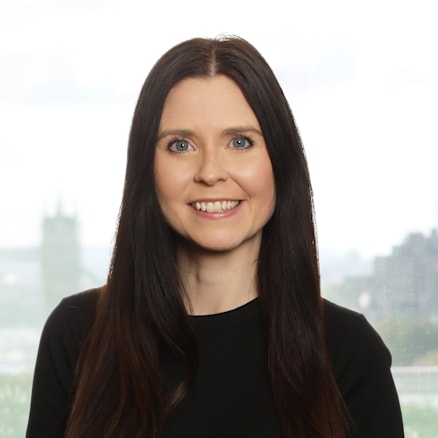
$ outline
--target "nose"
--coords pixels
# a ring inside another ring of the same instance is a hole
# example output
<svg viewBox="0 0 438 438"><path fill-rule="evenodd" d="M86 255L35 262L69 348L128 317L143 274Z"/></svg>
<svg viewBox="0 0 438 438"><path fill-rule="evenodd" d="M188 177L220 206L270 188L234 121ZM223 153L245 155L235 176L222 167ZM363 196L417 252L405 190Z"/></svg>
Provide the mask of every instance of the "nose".
<svg viewBox="0 0 438 438"><path fill-rule="evenodd" d="M196 182L205 184L209 186L214 186L217 182L221 181L225 181L227 178L227 174L224 161L219 149L215 148L209 148L203 150L199 156L199 160L196 173L194 178Z"/></svg>

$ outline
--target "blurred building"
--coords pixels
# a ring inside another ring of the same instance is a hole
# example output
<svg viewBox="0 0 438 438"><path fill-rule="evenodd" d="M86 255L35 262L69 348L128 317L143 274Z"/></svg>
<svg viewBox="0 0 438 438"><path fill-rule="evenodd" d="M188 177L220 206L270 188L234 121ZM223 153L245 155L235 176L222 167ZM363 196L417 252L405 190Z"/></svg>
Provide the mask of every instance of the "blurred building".
<svg viewBox="0 0 438 438"><path fill-rule="evenodd" d="M63 208L59 207L54 214L45 216L42 221L41 236L41 245L37 247L11 248L0 248L0 328L23 327L40 327L50 313L63 297L93 287L98 287L105 282L111 253L107 247L82 247L80 243L80 225L77 215L64 213Z"/></svg>
<svg viewBox="0 0 438 438"><path fill-rule="evenodd" d="M28 326L35 326L40 323L41 315L41 310L40 301L38 295L40 288L41 278L40 261L40 253L39 248L2 248L0 251L0 329L5 327Z"/></svg>
<svg viewBox="0 0 438 438"><path fill-rule="evenodd" d="M428 237L420 233L413 233L407 236L403 243L393 248L391 255L374 259L373 271L371 275L346 278L342 286L342 295L348 305L366 313L368 317L375 321L391 318L406 320L423 319L438 325L438 234L435 228Z"/></svg>
<svg viewBox="0 0 438 438"><path fill-rule="evenodd" d="M47 216L43 218L41 251L42 295L46 313L55 307L59 302L61 298L67 294L78 292L80 288L80 278L81 274L80 265L80 248L79 225L78 219L76 215L68 215L63 212L60 204L56 212L53 216Z"/></svg>

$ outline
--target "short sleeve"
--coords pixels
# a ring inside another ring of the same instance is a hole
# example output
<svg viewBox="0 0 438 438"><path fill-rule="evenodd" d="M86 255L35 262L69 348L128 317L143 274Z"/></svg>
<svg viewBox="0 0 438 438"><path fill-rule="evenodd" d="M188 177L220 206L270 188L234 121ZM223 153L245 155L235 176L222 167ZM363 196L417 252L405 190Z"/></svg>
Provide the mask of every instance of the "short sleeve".
<svg viewBox="0 0 438 438"><path fill-rule="evenodd" d="M404 438L402 417L398 397L390 369L391 365L391 355L381 338L368 322L363 315L357 313L326 302L325 309L325 318L327 346L339 389L344 400L352 424L350 438Z"/></svg>
<svg viewBox="0 0 438 438"><path fill-rule="evenodd" d="M89 291L64 299L53 311L45 323L40 340L34 374L32 389L30 412L26 436L27 438L46 437L55 438L64 436L64 431L70 408L73 386L73 379L75 367L82 344L92 324L96 294Z"/></svg>

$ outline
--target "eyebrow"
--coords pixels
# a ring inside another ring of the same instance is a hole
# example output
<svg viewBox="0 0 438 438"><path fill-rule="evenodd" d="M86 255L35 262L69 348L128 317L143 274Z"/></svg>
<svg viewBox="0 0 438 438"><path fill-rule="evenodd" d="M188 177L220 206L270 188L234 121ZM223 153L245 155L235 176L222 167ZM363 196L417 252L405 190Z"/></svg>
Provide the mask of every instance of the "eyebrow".
<svg viewBox="0 0 438 438"><path fill-rule="evenodd" d="M183 136L181 137L189 136L193 134L193 131L189 130L179 129L173 129L169 130L165 130L159 133L158 137L158 141L159 140L167 136L173 135L174 136Z"/></svg>
<svg viewBox="0 0 438 438"><path fill-rule="evenodd" d="M247 132L252 132L261 136L263 136L261 131L251 126L237 126L235 127L231 127L226 129L221 132L226 135L232 135L239 134ZM168 130L165 130L159 133L158 140L171 135L184 137L193 135L194 133L193 131L184 129L172 129Z"/></svg>
<svg viewBox="0 0 438 438"><path fill-rule="evenodd" d="M246 132L250 132L263 136L263 134L257 129L251 126L236 126L238 127L233 127L225 129L222 133L229 135L242 133Z"/></svg>

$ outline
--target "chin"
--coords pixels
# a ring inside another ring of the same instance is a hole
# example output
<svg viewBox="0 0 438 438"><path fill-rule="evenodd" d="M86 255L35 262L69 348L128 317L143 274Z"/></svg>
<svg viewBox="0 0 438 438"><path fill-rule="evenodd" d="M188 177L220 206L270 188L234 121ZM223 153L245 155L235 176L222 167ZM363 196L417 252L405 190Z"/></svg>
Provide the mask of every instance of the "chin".
<svg viewBox="0 0 438 438"><path fill-rule="evenodd" d="M203 242L205 243L197 242L193 242L193 244L201 250L208 252L219 253L232 251L241 246L237 243L226 243L222 241L220 242Z"/></svg>
<svg viewBox="0 0 438 438"><path fill-rule="evenodd" d="M190 245L192 250L197 248L201 251L211 253L230 253L230 252L243 250L245 252L249 251L251 254L255 251L258 253L260 242L259 236L253 236L249 238L241 238L237 239L232 237L218 236L214 238L210 235L209 238L199 239L194 239L190 240Z"/></svg>

